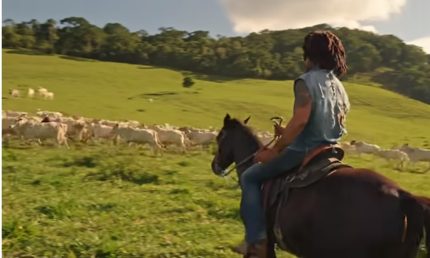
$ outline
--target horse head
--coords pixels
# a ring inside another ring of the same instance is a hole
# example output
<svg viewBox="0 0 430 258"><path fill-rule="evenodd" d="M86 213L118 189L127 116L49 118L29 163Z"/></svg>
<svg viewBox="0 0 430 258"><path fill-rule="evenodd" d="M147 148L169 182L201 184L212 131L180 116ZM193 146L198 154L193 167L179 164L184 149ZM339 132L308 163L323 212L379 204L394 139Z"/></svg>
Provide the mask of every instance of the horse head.
<svg viewBox="0 0 430 258"><path fill-rule="evenodd" d="M229 114L226 114L222 128L216 137L216 141L218 148L211 164L212 170L216 175L223 175L225 171L231 164L239 162L257 150L261 145L257 138L246 125L250 118L249 116L243 123L236 119L232 119ZM246 168L245 165L252 165L252 158L249 163L245 163L243 167L237 169L239 174Z"/></svg>

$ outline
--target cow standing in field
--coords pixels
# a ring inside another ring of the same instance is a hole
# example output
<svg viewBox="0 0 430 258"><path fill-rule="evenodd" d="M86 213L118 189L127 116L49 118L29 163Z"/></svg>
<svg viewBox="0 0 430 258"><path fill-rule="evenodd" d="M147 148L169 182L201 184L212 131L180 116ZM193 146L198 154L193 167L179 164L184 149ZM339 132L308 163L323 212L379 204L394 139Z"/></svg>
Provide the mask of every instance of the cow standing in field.
<svg viewBox="0 0 430 258"><path fill-rule="evenodd" d="M22 118L28 116L28 113L27 112L23 112L13 111L8 110L2 115L9 117L17 117Z"/></svg>
<svg viewBox="0 0 430 258"><path fill-rule="evenodd" d="M399 150L391 150L381 149L381 150L375 153L375 155L376 155L383 158L387 160L394 160L399 162L397 166L400 169L404 168L405 166L409 161L410 160L408 156L409 155L404 152Z"/></svg>
<svg viewBox="0 0 430 258"><path fill-rule="evenodd" d="M343 142L339 143L339 144L344 151L349 154L357 153L355 152L357 151L354 145L348 142Z"/></svg>
<svg viewBox="0 0 430 258"><path fill-rule="evenodd" d="M66 134L67 130L67 125L63 124L59 122L54 122L40 123L35 121L29 120L23 120L18 121L15 125L12 125L11 128L15 134L22 138L32 140L36 139L40 143L45 140L53 139L60 145L65 145L67 148L68 146Z"/></svg>
<svg viewBox="0 0 430 258"><path fill-rule="evenodd" d="M37 92L40 97L44 97L44 94L48 92L49 91L45 88L39 87L37 91Z"/></svg>
<svg viewBox="0 0 430 258"><path fill-rule="evenodd" d="M160 140L159 140L157 131L150 129L137 128L127 127L129 126L123 127L118 124L113 127L112 134L115 138L118 138L130 144L130 143L145 144L149 144L153 149L155 153L162 149L160 144Z"/></svg>
<svg viewBox="0 0 430 258"><path fill-rule="evenodd" d="M30 98L33 98L35 93L34 89L30 88L28 88L27 96Z"/></svg>
<svg viewBox="0 0 430 258"><path fill-rule="evenodd" d="M85 133L88 127L86 123L83 119L76 119L69 117L63 117L59 119L60 122L67 125L67 137L79 142L88 140L86 136L85 138Z"/></svg>
<svg viewBox="0 0 430 258"><path fill-rule="evenodd" d="M430 150L421 148L410 147L408 144L404 144L399 150L400 150L407 153L409 157L412 162L428 162L429 164L429 166L426 172L430 170Z"/></svg>
<svg viewBox="0 0 430 258"><path fill-rule="evenodd" d="M14 133L14 131L10 128L14 125L19 121L19 118L17 117L11 117L3 116L2 119L2 136L5 137L8 135L13 135Z"/></svg>
<svg viewBox="0 0 430 258"><path fill-rule="evenodd" d="M90 124L89 129L91 136L95 139L101 139L110 140L114 138L113 130L113 126L102 124L98 122L94 122Z"/></svg>
<svg viewBox="0 0 430 258"><path fill-rule="evenodd" d="M369 154L375 154L380 151L381 151L381 147L377 145L364 142L360 141L356 141L352 140L350 144L355 147L356 151L360 154L362 153Z"/></svg>
<svg viewBox="0 0 430 258"><path fill-rule="evenodd" d="M11 89L9 92L12 97L16 98L20 97L20 91L16 89Z"/></svg>
<svg viewBox="0 0 430 258"><path fill-rule="evenodd" d="M217 132L209 131L210 130L192 129L183 129L185 134L188 138L190 141L192 145L208 145L213 142L214 142L215 138L216 138Z"/></svg>
<svg viewBox="0 0 430 258"><path fill-rule="evenodd" d="M156 126L151 126L150 128L156 131L158 135L159 141L164 145L174 145L178 146L184 153L186 150L186 145L185 143L186 139L185 135L182 131L175 129L169 128L165 128L160 126L154 125Z"/></svg>

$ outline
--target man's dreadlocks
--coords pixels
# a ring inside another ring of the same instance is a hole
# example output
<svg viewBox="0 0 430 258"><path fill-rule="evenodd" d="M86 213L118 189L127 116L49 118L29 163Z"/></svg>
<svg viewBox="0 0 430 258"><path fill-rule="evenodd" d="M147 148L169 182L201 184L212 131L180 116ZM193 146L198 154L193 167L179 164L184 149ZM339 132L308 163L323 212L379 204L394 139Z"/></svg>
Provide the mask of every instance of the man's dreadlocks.
<svg viewBox="0 0 430 258"><path fill-rule="evenodd" d="M316 31L308 34L305 38L303 47L304 53L304 59L308 58L316 65L323 69L333 70L336 75L340 76L344 75L347 71L346 58L345 50L343 45L341 41L336 35L329 31Z"/></svg>

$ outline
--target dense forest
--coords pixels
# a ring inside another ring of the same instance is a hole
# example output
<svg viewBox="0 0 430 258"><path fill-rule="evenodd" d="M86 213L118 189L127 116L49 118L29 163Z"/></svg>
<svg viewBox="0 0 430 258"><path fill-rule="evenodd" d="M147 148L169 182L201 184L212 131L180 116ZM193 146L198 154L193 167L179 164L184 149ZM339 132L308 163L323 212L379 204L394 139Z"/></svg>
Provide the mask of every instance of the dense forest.
<svg viewBox="0 0 430 258"><path fill-rule="evenodd" d="M303 57L302 45L304 36L309 32L317 29L334 31L342 40L346 48L349 71L346 80L359 76L382 84L389 89L430 104L430 56L417 46L405 44L402 40L392 35L378 35L370 32L343 28L333 28L325 24L305 28L274 31L265 30L258 33L252 33L246 36L227 37L221 36L211 37L208 31L197 31L189 32L170 28L160 28L158 34L151 35L143 30L132 32L119 23L108 23L102 28L90 24L86 19L79 17L68 17L57 23L53 18L42 23L36 20L17 23L9 19L3 21L3 48L16 48L31 49L50 54L60 54L109 61L162 66L202 73L236 77L249 77L269 79L293 79L301 73L303 68Z"/></svg>

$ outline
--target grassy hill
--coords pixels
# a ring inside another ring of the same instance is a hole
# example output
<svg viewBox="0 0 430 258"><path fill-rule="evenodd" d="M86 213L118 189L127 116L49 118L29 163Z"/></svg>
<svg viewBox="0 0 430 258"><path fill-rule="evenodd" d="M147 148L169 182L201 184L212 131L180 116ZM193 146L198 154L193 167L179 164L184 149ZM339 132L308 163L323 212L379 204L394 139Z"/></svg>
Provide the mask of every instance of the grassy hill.
<svg viewBox="0 0 430 258"><path fill-rule="evenodd" d="M182 155L167 152L162 156L154 156L146 147L121 145L114 148L110 143L81 145L76 143L69 149L26 144L14 140L4 144L2 153L3 241L3 254L7 257L215 257L238 257L228 248L242 239L243 229L239 216L240 190L233 180L217 178L209 169L213 153L212 147L202 151L192 151ZM251 124L260 129L270 129L268 118L274 115L290 116L292 108L292 81L236 80L193 75L197 84L189 90L181 86L183 76L180 72L159 68L73 59L56 56L45 56L11 53L3 51L3 109L8 109L35 112L38 108L97 118L122 119L135 119L147 124L158 123L204 127L212 126L219 127L226 112L238 117L253 116ZM428 146L430 142L430 106L375 87L346 83L353 107L348 122L350 139L362 139L388 147L406 142L419 146ZM430 196L430 173L420 173L426 164L410 167L401 172L395 169L395 164L370 155L357 156L349 155L345 161L353 166L373 169L393 179L406 189L415 194ZM12 99L8 94L9 89L18 88L26 92L28 87L44 87L56 93L53 101L24 98ZM293 257L283 252L280 257ZM419 257L426 257L423 250Z"/></svg>
<svg viewBox="0 0 430 258"><path fill-rule="evenodd" d="M3 54L3 109L8 109L34 112L38 109L60 111L65 113L97 118L116 119L134 119L146 124L165 123L203 127L213 126L220 127L223 115L228 112L237 117L252 115L252 125L260 129L270 129L271 125L268 119L274 115L282 115L287 118L291 115L293 98L292 81L272 81L248 79L236 79L194 75L196 83L191 89L181 87L183 74L179 71L147 66L104 62L66 57L25 54L17 54L16 51L6 50ZM377 87L348 83L344 83L351 98L352 108L348 121L349 139L360 139L390 147L406 142L418 146L430 146L430 106ZM26 93L28 87L44 87L55 93L55 99L51 101L23 97L11 100L8 90L15 87Z"/></svg>

